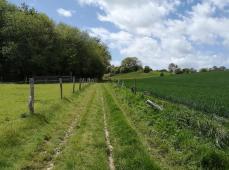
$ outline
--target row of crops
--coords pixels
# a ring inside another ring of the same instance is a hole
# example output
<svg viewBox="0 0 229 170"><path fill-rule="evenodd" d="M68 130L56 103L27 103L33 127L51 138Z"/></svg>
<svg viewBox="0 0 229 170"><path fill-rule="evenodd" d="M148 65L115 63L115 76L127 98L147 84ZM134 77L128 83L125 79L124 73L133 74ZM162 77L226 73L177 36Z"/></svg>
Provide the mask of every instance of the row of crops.
<svg viewBox="0 0 229 170"><path fill-rule="evenodd" d="M162 77L158 77L142 79L136 79L136 87L137 91L146 91L150 93L155 96L169 100L178 103L184 104L193 108L209 113L227 117L229 116L229 71L223 72L214 72L200 73L185 75L168 76ZM130 88L135 86L133 78L132 80L125 80L124 83L126 86Z"/></svg>

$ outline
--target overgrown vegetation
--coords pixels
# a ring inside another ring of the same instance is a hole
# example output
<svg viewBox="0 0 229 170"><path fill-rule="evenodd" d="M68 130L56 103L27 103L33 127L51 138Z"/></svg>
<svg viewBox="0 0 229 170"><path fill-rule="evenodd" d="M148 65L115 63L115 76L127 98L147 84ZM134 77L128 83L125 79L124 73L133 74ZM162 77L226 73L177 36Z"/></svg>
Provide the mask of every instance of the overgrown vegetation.
<svg viewBox="0 0 229 170"><path fill-rule="evenodd" d="M228 119L222 118L212 117L197 111L188 109L188 108L181 105L173 104L158 99L151 96L146 96L141 93L133 94L129 89L120 87L107 85L111 92L125 112L126 116L130 121L132 125L140 135L141 139L146 142L151 154L152 158L157 160L162 168L169 169L211 169L224 170L229 168L229 134ZM145 101L149 99L163 106L164 110L161 112L157 111L146 105Z"/></svg>
<svg viewBox="0 0 229 170"><path fill-rule="evenodd" d="M170 100L179 103L181 103L199 110L216 115L229 117L229 95L228 97L229 92L229 80L228 78L229 74L228 70L223 72L216 72L200 73L184 75L169 76L144 79L137 79L137 90L142 91L147 91L155 96ZM128 87L133 87L133 80L126 80L125 83Z"/></svg>
<svg viewBox="0 0 229 170"><path fill-rule="evenodd" d="M77 77L94 77L101 78L105 72L111 58L110 54L106 46L97 38L90 37L89 34L80 30L61 23L57 25L43 13L38 13L35 9L31 9L24 4L20 8L10 4L5 0L0 0L0 77L0 81L8 81L23 80L27 77L31 76L48 75L74 75Z"/></svg>

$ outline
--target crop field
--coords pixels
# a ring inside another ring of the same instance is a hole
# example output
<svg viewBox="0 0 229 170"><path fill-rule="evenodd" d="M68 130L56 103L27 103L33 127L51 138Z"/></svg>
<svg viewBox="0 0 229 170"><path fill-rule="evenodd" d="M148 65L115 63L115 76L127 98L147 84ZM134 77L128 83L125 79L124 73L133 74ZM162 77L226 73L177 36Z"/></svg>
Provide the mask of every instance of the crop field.
<svg viewBox="0 0 229 170"><path fill-rule="evenodd" d="M137 79L136 84L137 90L142 91L147 91L158 97L160 97L175 102L183 104L205 112L216 114L222 116L229 116L229 71L225 72L216 72L200 73L185 75L179 75L160 77L141 79ZM134 80L125 80L126 87L134 87Z"/></svg>
<svg viewBox="0 0 229 170"><path fill-rule="evenodd" d="M121 87L107 83L98 83L85 86L82 90L72 93L72 84L64 84L64 96L63 100L60 99L59 88L58 84L45 84L35 85L35 114L29 114L27 109L28 85L4 84L0 85L1 108L0 113L1 120L0 131L0 169L6 170L17 169L89 169L118 169L144 169L148 170L157 169L228 169L229 138L228 119L226 118L218 119L188 108L184 106L175 104L150 96L145 96L141 93L135 95L127 88ZM151 108L145 102L147 98L163 106L164 110L160 112Z"/></svg>

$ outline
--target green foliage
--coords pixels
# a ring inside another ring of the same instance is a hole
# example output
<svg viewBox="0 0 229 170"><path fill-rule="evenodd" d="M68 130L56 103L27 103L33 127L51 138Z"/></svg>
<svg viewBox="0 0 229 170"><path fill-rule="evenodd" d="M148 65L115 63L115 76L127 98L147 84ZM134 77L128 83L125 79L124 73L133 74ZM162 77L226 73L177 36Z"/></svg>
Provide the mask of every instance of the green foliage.
<svg viewBox="0 0 229 170"><path fill-rule="evenodd" d="M124 67L126 70L126 72L130 72L137 71L141 69L142 69L142 65L140 61L139 62L138 58L134 57L128 57L124 59L123 59L121 63L121 67Z"/></svg>
<svg viewBox="0 0 229 170"><path fill-rule="evenodd" d="M148 73L153 70L148 66L145 66L143 70L144 73Z"/></svg>
<svg viewBox="0 0 229 170"><path fill-rule="evenodd" d="M152 78L137 80L137 89L141 91L147 91L151 93L156 96L189 106L202 111L222 116L229 116L229 93L228 86L229 82L228 75L229 77L229 72L225 71L226 72L215 72L201 73L180 75L168 76L164 77ZM125 83L128 87L133 87L133 82L129 80L126 80Z"/></svg>
<svg viewBox="0 0 229 170"><path fill-rule="evenodd" d="M31 9L24 4L20 7L13 6L5 1L1 1L0 6L1 17L0 28L0 44L1 48L0 55L0 78L7 81L14 80L22 80L26 77L36 75L68 75L73 74L79 77L94 77L101 78L103 75L108 65L111 58L107 48L99 39L90 37L86 32L83 32L76 28L71 27L64 24L55 25L55 23L43 13L38 13L35 9Z"/></svg>
<svg viewBox="0 0 229 170"><path fill-rule="evenodd" d="M161 72L160 75L160 77L163 77L164 76L164 72Z"/></svg>
<svg viewBox="0 0 229 170"><path fill-rule="evenodd" d="M207 68L202 68L198 71L201 72L208 72L210 70Z"/></svg>

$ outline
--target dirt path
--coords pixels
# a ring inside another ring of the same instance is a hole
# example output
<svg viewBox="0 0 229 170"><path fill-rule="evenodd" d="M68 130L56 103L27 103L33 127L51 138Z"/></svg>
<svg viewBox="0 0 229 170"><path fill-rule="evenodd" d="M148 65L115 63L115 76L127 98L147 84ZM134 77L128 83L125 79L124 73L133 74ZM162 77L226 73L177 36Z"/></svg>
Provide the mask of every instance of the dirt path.
<svg viewBox="0 0 229 170"><path fill-rule="evenodd" d="M113 157L113 148L111 144L110 139L108 128L107 122L106 113L104 105L104 99L102 95L101 99L103 112L104 118L104 127L105 137L106 143L108 150L108 157L110 170L115 170L115 167Z"/></svg>

